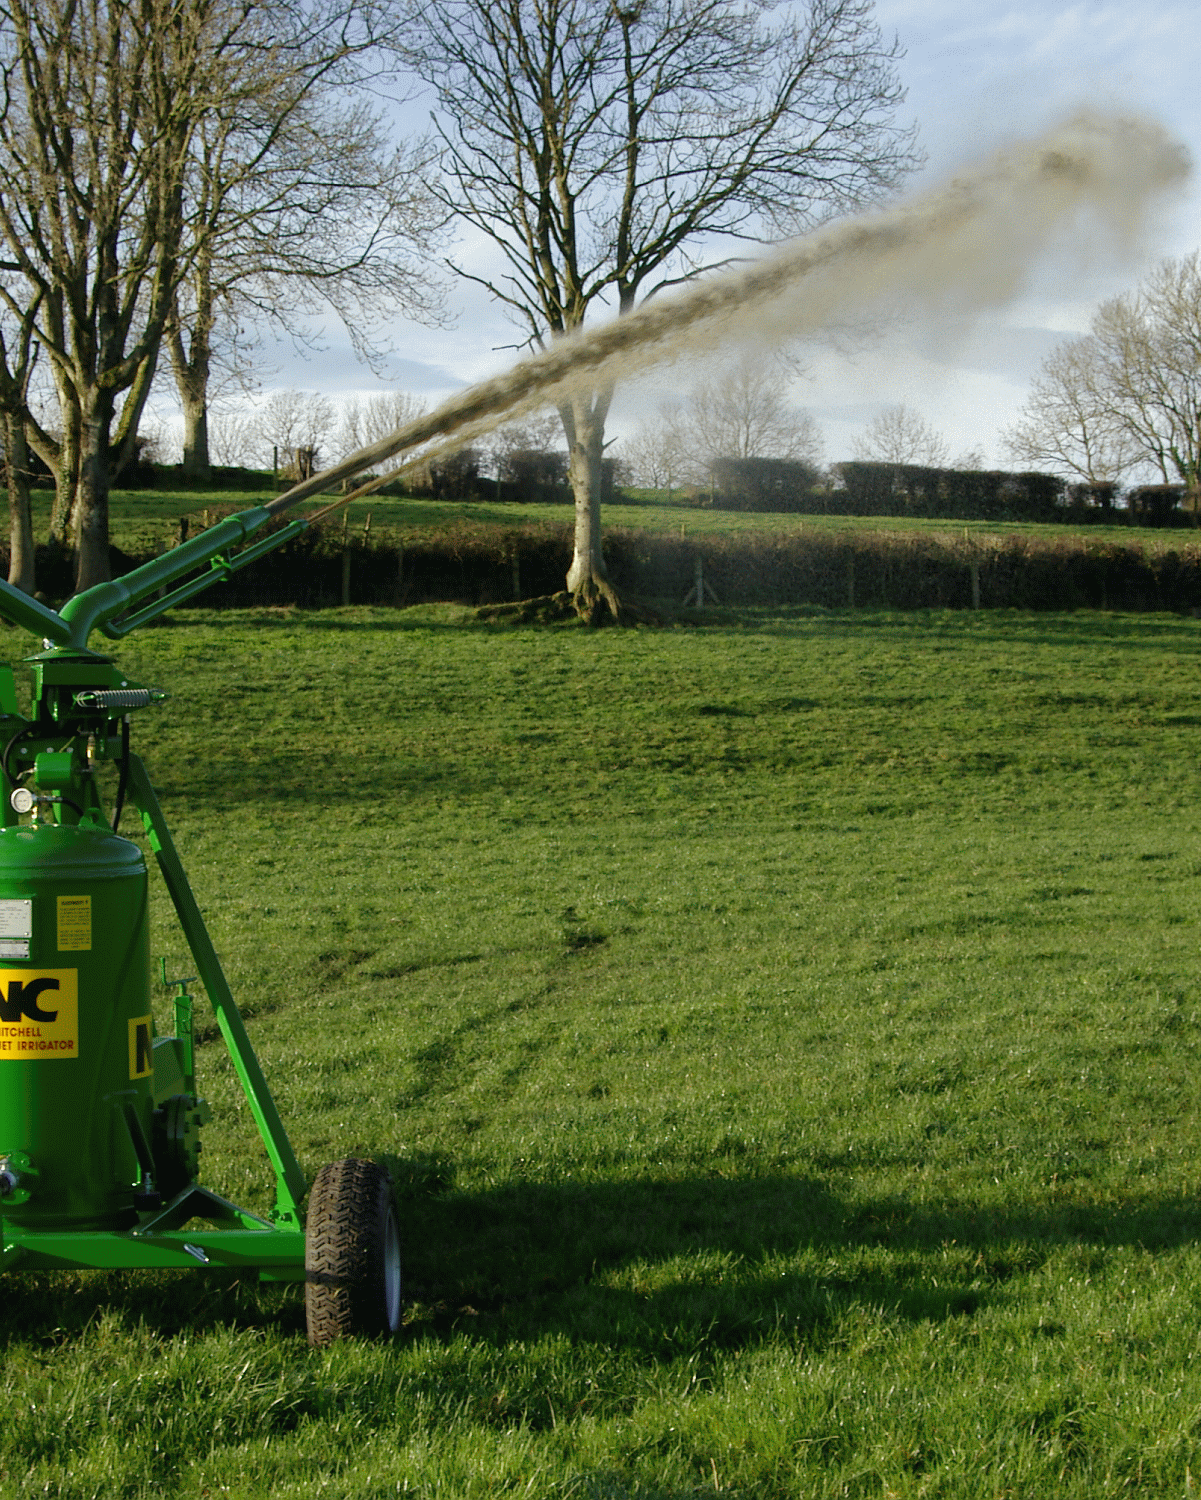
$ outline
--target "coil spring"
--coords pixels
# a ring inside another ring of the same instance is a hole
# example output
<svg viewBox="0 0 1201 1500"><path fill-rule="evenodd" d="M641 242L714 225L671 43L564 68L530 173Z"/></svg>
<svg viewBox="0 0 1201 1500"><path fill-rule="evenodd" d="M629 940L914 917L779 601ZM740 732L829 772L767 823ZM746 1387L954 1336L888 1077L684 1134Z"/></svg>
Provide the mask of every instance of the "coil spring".
<svg viewBox="0 0 1201 1500"><path fill-rule="evenodd" d="M160 690L146 689L113 689L109 690L88 690L75 694L74 701L77 706L86 709L102 709L135 710L163 700L168 696Z"/></svg>

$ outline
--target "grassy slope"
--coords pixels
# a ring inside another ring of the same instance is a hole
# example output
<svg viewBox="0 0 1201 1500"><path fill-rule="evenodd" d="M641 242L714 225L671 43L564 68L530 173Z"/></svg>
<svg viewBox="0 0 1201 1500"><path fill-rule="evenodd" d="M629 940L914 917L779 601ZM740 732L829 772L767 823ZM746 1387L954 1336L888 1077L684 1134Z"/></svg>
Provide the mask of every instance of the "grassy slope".
<svg viewBox="0 0 1201 1500"><path fill-rule="evenodd" d="M1097 542L1140 543L1155 549L1178 548L1197 539L1192 531L1092 526L1076 528L1028 523L966 522L950 520L787 515L731 512L671 504L642 503L605 506L604 525L656 532L683 532L694 535L796 530L800 527L865 531L929 531L979 535L1017 534L1057 536L1079 533ZM571 524L571 508L566 505L471 503L376 496L350 505L348 525L359 531L370 516L373 534L435 529L462 523L508 526L539 523L560 527ZM262 503L272 491L117 491L112 498L112 535L115 543L129 552L151 549L178 536L178 518L187 514L197 524L205 509L244 507ZM35 535L42 535L50 517L48 492L38 492L41 508L35 507Z"/></svg>
<svg viewBox="0 0 1201 1500"><path fill-rule="evenodd" d="M627 633L473 628L452 610L187 615L120 648L132 675L177 695L136 727L304 1165L366 1150L393 1160L405 1218L409 1325L400 1344L306 1352L298 1293L187 1276L8 1278L0 1480L9 1494L132 1495L528 1495L1181 1495L1199 1472L1198 1056L1196 755L1201 624L1163 616L745 616L736 628ZM216 1188L261 1206L266 1174L218 1044L205 1042L199 1065L217 1116L206 1137L206 1175ZM157 897L157 947L186 962Z"/></svg>

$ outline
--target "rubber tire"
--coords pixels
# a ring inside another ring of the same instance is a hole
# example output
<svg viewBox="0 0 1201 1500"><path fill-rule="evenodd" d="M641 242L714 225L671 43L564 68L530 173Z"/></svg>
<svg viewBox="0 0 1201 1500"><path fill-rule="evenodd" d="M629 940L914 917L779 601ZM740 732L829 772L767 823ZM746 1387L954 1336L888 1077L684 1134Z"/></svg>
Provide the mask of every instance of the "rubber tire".
<svg viewBox="0 0 1201 1500"><path fill-rule="evenodd" d="M311 1191L306 1227L305 1264L305 1303L309 1345L321 1346L346 1337L391 1337L399 1328L401 1299L398 1222L390 1174L371 1160L347 1159L329 1164L320 1171Z"/></svg>

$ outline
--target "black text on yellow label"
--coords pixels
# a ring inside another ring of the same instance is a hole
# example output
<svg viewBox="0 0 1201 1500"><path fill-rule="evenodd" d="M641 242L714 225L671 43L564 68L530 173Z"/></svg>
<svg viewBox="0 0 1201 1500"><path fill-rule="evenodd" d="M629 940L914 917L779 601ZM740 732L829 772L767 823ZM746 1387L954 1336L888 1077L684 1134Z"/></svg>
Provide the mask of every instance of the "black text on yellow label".
<svg viewBox="0 0 1201 1500"><path fill-rule="evenodd" d="M0 969L0 1061L73 1058L78 1055L78 970L25 969Z"/></svg>
<svg viewBox="0 0 1201 1500"><path fill-rule="evenodd" d="M153 1073L153 1025L151 1015L129 1019L128 1025L129 1045L129 1076L131 1080L149 1076Z"/></svg>
<svg viewBox="0 0 1201 1500"><path fill-rule="evenodd" d="M90 951L92 946L91 895L57 896L57 947L59 951Z"/></svg>

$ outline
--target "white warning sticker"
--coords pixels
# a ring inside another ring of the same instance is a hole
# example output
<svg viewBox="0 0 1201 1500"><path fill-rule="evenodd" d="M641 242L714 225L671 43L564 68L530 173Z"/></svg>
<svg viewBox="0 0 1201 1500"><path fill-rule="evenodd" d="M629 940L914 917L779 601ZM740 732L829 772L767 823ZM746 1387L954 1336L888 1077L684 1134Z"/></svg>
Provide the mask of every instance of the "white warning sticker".
<svg viewBox="0 0 1201 1500"><path fill-rule="evenodd" d="M0 899L0 939L30 939L32 935L32 899Z"/></svg>
<svg viewBox="0 0 1201 1500"><path fill-rule="evenodd" d="M32 898L0 900L0 959L29 959L32 933Z"/></svg>

